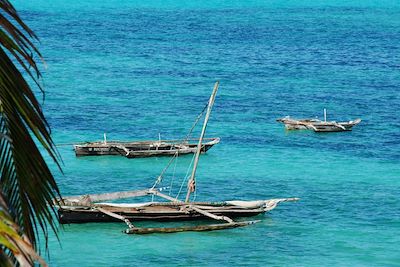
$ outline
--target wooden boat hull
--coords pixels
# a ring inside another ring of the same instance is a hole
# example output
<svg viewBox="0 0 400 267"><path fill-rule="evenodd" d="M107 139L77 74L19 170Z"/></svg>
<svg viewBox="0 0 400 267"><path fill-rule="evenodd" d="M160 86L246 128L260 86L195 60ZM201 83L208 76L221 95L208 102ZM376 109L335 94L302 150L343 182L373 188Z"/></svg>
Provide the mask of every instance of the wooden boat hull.
<svg viewBox="0 0 400 267"><path fill-rule="evenodd" d="M180 155L195 153L198 145L194 143L183 143L176 140L167 140L165 141L154 141L132 142L117 142L111 141L106 143L100 142L96 142L84 144L74 145L74 148L76 156L89 156L112 155L122 155L131 158L149 157L158 156L174 156L177 152ZM201 152L205 153L216 144L218 144L220 140L219 138L209 138L207 142L203 143Z"/></svg>
<svg viewBox="0 0 400 267"><path fill-rule="evenodd" d="M120 222L120 220L110 216L98 211L86 212L81 211L63 210L58 211L60 224L82 223L97 222L95 223L106 222ZM177 212L172 212L170 213L158 213L149 214L127 213L116 213L121 215L134 222L135 221L182 221L203 220L210 219L204 215L196 214L184 214ZM220 216L227 216L231 218L244 217L248 217L255 216L265 212L261 210L250 210L252 211L240 212L218 212L213 214Z"/></svg>
<svg viewBox="0 0 400 267"><path fill-rule="evenodd" d="M315 123L312 125L316 128L312 130L316 131L314 132L334 132L351 131L353 127L354 126L358 124L359 123L349 122L344 122L332 123L326 122L328 123Z"/></svg>
<svg viewBox="0 0 400 267"><path fill-rule="evenodd" d="M155 205L133 208L121 208L117 207L101 206L101 208L122 216L132 221L185 221L210 219L207 217L194 211L189 211L184 208L185 204L179 203L166 203L163 205ZM120 222L120 219L110 216L94 208L86 207L77 207L63 206L58 208L59 220L61 224L97 222ZM206 210L217 216L227 216L231 218L254 216L266 212L263 208L258 207L252 208L242 208L219 203L216 204L190 203L194 205L199 205Z"/></svg>
<svg viewBox="0 0 400 267"><path fill-rule="evenodd" d="M283 123L287 130L312 130L316 132L334 132L351 131L353 127L361 122L361 119L355 119L357 120L347 122L321 121L317 119L302 119L298 120L289 118L281 118L276 121Z"/></svg>

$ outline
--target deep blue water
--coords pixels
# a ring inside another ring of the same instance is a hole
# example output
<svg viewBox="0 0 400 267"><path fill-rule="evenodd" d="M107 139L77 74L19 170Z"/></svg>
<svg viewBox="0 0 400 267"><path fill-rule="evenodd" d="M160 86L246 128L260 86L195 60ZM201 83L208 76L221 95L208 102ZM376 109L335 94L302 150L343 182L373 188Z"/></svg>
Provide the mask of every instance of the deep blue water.
<svg viewBox="0 0 400 267"><path fill-rule="evenodd" d="M400 266L399 232L400 228L400 110L400 4L394 1L187 1L110 1L31 1L19 1L14 2L23 17L40 38L40 49L48 66L43 72L43 81L47 92L44 108L57 144L101 139L104 131L110 139L157 139L160 132L163 138L179 138L184 136L205 104L217 79L222 81L208 129L208 136L220 136L222 141L199 160L197 200L261 199L287 197L301 197L301 202L283 204L269 214L257 217L263 221L251 227L215 232L141 236L128 236L121 233L125 228L124 223L74 225L66 226L60 231L61 247L55 238L50 237L50 266L220 266L224 265L285 266ZM58 183L64 195L144 188L150 186L170 159L166 158L135 159L131 160L119 157L76 158L70 146L59 146L64 163L64 176L54 170ZM322 134L305 131L288 133L274 119L288 115L302 117L322 116L323 107L328 109L328 118L339 120L362 118L362 123L351 132ZM186 155L178 160L173 186L173 191L177 189L192 157Z"/></svg>

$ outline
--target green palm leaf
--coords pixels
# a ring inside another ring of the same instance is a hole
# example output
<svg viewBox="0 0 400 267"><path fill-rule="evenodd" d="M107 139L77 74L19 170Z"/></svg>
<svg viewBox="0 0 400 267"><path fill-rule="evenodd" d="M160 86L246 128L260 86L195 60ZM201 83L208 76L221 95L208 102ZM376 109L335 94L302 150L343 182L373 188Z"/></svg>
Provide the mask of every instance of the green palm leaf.
<svg viewBox="0 0 400 267"><path fill-rule="evenodd" d="M38 88L42 90L39 80L40 72L36 63L35 58L41 59L41 55L31 40L36 38L33 32L24 24L11 4L5 0L0 0L0 170L1 174L0 185L2 200L0 204L0 262L9 255L13 255L13 259L20 262L20 255L32 262L39 259L33 250L27 249L31 245L36 249L39 228L43 232L47 248L48 226L56 233L56 223L53 218L55 211L52 204L54 199L60 196L57 185L52 175L36 144L34 138L43 147L60 168L59 157L50 135L50 130L42 111L39 103L26 80L16 65L17 63ZM16 235L11 236L16 240L9 240L10 234L1 229L14 229L19 237L28 242L24 243L19 242Z"/></svg>

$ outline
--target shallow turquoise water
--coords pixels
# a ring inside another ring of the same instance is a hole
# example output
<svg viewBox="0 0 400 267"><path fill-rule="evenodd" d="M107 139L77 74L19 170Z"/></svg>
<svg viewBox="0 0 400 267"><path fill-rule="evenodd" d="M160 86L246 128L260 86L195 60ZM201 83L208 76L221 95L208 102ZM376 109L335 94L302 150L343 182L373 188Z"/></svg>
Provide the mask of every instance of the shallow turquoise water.
<svg viewBox="0 0 400 267"><path fill-rule="evenodd" d="M120 233L126 226L121 223L73 225L65 226L60 233L61 247L53 236L50 240L50 265L55 266L218 266L222 265L291 266L395 266L400 264L399 236L400 224L400 133L399 113L400 59L400 5L393 1L270 1L249 1L244 4L238 1L188 1L183 4L176 1L109 1L100 4L95 2L38 1L15 1L16 7L41 39L40 47L48 66L44 73L44 81L47 92L44 109L53 130L54 139L58 144L101 139L104 131L110 139L156 139L159 133L165 138L178 138L184 136L207 100L216 78L222 81L208 129L208 136L221 136L221 142L200 159L197 200L261 199L285 197L301 197L300 203L284 203L268 215L256 217L263 222L250 227L207 233L184 233L167 235L127 236ZM59 146L63 158L65 175L54 173L64 195L113 191L148 187L168 162L168 158L135 159L131 160L120 157L76 158L70 146ZM353 132L326 134L307 132L286 132L274 119L287 115L303 117L322 116L322 108L328 108L328 118L345 120L360 117L364 120ZM179 157L173 187L176 191L192 157Z"/></svg>

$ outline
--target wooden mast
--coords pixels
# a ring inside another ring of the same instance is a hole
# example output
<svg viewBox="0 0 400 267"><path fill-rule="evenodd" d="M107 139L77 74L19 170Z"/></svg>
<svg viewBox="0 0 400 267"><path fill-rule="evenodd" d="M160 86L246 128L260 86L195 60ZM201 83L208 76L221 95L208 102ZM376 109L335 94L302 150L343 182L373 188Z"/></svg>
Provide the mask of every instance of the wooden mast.
<svg viewBox="0 0 400 267"><path fill-rule="evenodd" d="M188 189L186 197L185 202L188 202L190 197L191 191L191 185L193 185L194 187L195 181L195 176L200 155L202 146L202 142L207 126L208 121L214 102L217 92L219 85L219 81L217 81L214 86L214 88L208 103L207 111L203 125L203 126L199 140L197 147L197 150L195 156L192 173L190 178L188 181Z"/></svg>

